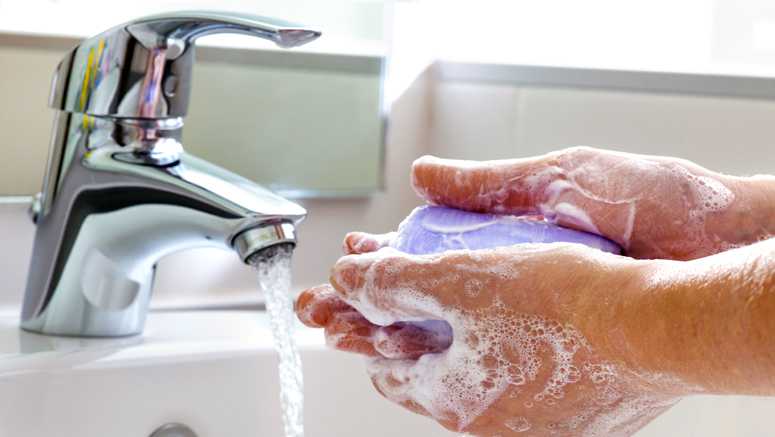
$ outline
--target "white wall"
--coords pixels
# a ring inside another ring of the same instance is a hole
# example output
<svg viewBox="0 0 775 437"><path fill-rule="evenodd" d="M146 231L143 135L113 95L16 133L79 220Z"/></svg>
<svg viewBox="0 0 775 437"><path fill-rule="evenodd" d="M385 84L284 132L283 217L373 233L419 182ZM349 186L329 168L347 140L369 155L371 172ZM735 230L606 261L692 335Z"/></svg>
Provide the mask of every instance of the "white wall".
<svg viewBox="0 0 775 437"><path fill-rule="evenodd" d="M689 159L714 170L740 175L775 172L775 101L720 97L674 95L593 89L524 87L519 85L450 80L437 82L431 92L433 96L430 133L432 153L459 159L492 159L529 156L573 145L586 145L639 153L677 156Z"/></svg>

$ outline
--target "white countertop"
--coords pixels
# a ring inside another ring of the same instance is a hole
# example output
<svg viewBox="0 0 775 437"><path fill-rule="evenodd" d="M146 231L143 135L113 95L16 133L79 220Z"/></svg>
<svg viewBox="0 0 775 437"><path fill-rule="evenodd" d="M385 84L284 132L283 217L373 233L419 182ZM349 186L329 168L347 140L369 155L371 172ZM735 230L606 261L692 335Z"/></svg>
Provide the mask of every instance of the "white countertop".
<svg viewBox="0 0 775 437"><path fill-rule="evenodd" d="M80 338L45 336L21 330L18 325L19 321L18 314L6 311L0 312L0 379L28 372L96 369L120 366L156 365L171 362L177 363L207 359L227 358L243 355L274 355L266 312L229 310L225 311L153 311L149 314L144 333L136 336L109 339L93 338ZM323 350L325 346L322 331L306 328L299 324L295 336L299 347L306 352Z"/></svg>

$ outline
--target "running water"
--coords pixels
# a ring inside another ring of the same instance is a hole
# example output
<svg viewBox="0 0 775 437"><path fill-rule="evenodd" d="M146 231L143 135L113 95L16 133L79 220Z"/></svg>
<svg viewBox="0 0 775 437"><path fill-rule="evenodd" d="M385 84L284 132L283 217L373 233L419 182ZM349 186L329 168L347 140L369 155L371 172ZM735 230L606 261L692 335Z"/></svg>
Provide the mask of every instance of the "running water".
<svg viewBox="0 0 775 437"><path fill-rule="evenodd" d="M295 322L292 299L290 295L290 275L292 246L278 245L265 250L249 259L249 263L257 269L259 286L265 298L265 303L269 316L274 345L279 357L280 396L286 437L303 437L303 384L301 360L293 335Z"/></svg>

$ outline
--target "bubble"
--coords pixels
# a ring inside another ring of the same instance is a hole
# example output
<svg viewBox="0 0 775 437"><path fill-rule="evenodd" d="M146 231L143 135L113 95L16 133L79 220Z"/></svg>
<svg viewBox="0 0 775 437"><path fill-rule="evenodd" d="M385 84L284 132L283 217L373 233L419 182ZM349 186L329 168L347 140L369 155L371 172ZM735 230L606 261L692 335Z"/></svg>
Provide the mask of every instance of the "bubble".
<svg viewBox="0 0 775 437"><path fill-rule="evenodd" d="M697 201L703 208L709 212L715 212L724 210L729 207L734 200L735 196L728 188L719 181L710 177L701 176L696 178L697 182L695 189L695 194Z"/></svg>
<svg viewBox="0 0 775 437"><path fill-rule="evenodd" d="M472 279L465 282L464 288L464 292L467 297L474 298L480 294L481 290L484 286L482 282L478 280Z"/></svg>
<svg viewBox="0 0 775 437"><path fill-rule="evenodd" d="M505 422L505 426L511 430L515 432L521 433L530 430L531 425L527 419L523 417L518 417L516 418L510 419Z"/></svg>

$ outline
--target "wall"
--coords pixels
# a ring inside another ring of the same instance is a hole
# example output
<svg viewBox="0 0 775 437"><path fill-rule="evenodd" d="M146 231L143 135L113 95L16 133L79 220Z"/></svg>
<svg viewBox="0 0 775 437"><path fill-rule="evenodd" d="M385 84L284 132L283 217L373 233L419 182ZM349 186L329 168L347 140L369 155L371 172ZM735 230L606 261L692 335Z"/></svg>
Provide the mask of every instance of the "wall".
<svg viewBox="0 0 775 437"><path fill-rule="evenodd" d="M740 175L775 172L775 145L773 141L775 113L775 100L638 92L617 90L526 86L516 83L482 81L472 78L468 80L437 80L432 90L430 137L430 153L461 159L492 159L530 156L573 145L586 145L637 153L677 156L688 159L714 170Z"/></svg>

